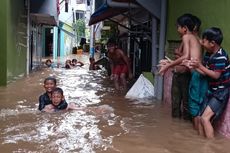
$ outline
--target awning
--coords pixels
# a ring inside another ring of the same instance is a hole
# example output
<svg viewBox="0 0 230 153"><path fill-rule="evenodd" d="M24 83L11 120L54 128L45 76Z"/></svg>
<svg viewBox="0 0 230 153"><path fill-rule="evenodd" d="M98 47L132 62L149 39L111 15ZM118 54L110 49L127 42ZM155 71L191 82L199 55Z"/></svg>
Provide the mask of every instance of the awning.
<svg viewBox="0 0 230 153"><path fill-rule="evenodd" d="M48 14L34 13L30 13L31 20L38 24L42 24L56 26L57 24L55 17Z"/></svg>
<svg viewBox="0 0 230 153"><path fill-rule="evenodd" d="M56 0L51 0L53 1L47 0L30 0L30 14L31 18L35 23L39 24L50 25L54 26L58 24L58 11L57 7L58 1Z"/></svg>
<svg viewBox="0 0 230 153"><path fill-rule="evenodd" d="M91 15L89 23L89 26L104 20L110 18L114 17L115 16L120 14L129 10L128 8L119 8L115 7L113 8L107 5L107 3L104 3L102 6Z"/></svg>

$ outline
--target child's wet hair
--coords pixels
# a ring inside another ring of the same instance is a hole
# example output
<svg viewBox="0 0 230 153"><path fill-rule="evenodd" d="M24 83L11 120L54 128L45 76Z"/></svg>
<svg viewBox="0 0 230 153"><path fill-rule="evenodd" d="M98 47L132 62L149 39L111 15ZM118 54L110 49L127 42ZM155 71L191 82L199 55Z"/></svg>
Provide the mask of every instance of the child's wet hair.
<svg viewBox="0 0 230 153"><path fill-rule="evenodd" d="M45 77L44 84L48 81L53 81L56 86L56 82L57 82L55 78L53 77L47 77L46 79Z"/></svg>
<svg viewBox="0 0 230 153"><path fill-rule="evenodd" d="M117 45L117 41L114 37L110 37L112 38L109 38L107 42L107 46L112 45Z"/></svg>
<svg viewBox="0 0 230 153"><path fill-rule="evenodd" d="M47 64L48 62L52 63L51 59L47 59L45 63Z"/></svg>
<svg viewBox="0 0 230 153"><path fill-rule="evenodd" d="M195 25L194 30L194 31L198 32L200 28L201 24L201 20L196 16L194 16L193 14L192 19Z"/></svg>
<svg viewBox="0 0 230 153"><path fill-rule="evenodd" d="M202 39L207 39L209 41L214 41L216 44L221 45L223 39L223 35L221 30L219 28L215 27L212 27L207 29L203 32L202 37Z"/></svg>
<svg viewBox="0 0 230 153"><path fill-rule="evenodd" d="M90 57L89 59L90 61L94 61L96 60L92 57Z"/></svg>
<svg viewBox="0 0 230 153"><path fill-rule="evenodd" d="M56 93L58 93L62 95L63 97L63 93L64 93L62 89L58 87L54 89L53 89L51 94Z"/></svg>
<svg viewBox="0 0 230 153"><path fill-rule="evenodd" d="M194 30L195 26L194 19L193 21L193 16L194 15L190 14L186 13L188 14L183 14L183 15L177 18L177 25L181 26L182 27L187 27L189 31L193 32L192 31Z"/></svg>
<svg viewBox="0 0 230 153"><path fill-rule="evenodd" d="M72 59L72 63L77 62L77 59L73 58L75 59Z"/></svg>

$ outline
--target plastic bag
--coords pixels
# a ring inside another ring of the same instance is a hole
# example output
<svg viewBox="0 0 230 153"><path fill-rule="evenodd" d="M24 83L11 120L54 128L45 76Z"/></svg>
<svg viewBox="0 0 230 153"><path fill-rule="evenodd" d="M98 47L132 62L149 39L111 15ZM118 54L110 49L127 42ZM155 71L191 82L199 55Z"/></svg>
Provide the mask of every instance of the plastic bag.
<svg viewBox="0 0 230 153"><path fill-rule="evenodd" d="M137 80L127 93L125 97L126 98L137 99L142 98L146 98L153 97L154 95L154 87L150 81L141 74Z"/></svg>

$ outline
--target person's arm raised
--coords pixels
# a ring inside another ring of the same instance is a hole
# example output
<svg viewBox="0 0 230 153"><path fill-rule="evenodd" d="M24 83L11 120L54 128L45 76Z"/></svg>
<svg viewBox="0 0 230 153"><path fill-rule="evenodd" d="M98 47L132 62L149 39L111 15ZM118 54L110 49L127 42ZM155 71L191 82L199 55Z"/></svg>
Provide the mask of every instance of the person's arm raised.
<svg viewBox="0 0 230 153"><path fill-rule="evenodd" d="M185 35L182 37L183 53L180 57L175 60L171 62L166 64L167 65L162 66L159 72L159 74L164 75L165 72L171 67L173 67L182 63L183 60L188 59L189 59L190 52L189 54L190 49L189 38L189 37Z"/></svg>

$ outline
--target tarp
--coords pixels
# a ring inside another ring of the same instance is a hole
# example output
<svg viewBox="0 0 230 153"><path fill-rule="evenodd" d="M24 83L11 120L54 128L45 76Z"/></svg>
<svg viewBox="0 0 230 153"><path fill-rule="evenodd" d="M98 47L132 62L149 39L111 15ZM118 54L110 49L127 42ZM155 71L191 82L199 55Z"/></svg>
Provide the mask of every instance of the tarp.
<svg viewBox="0 0 230 153"><path fill-rule="evenodd" d="M147 98L154 97L154 87L152 83L146 78L145 78L142 73L137 80L131 88L127 93L125 97L125 98L136 99Z"/></svg>
<svg viewBox="0 0 230 153"><path fill-rule="evenodd" d="M106 19L111 18L124 12L128 11L128 8L113 8L107 5L107 3L105 3L100 7L91 15L89 23L89 26L97 23L101 21L104 21Z"/></svg>

